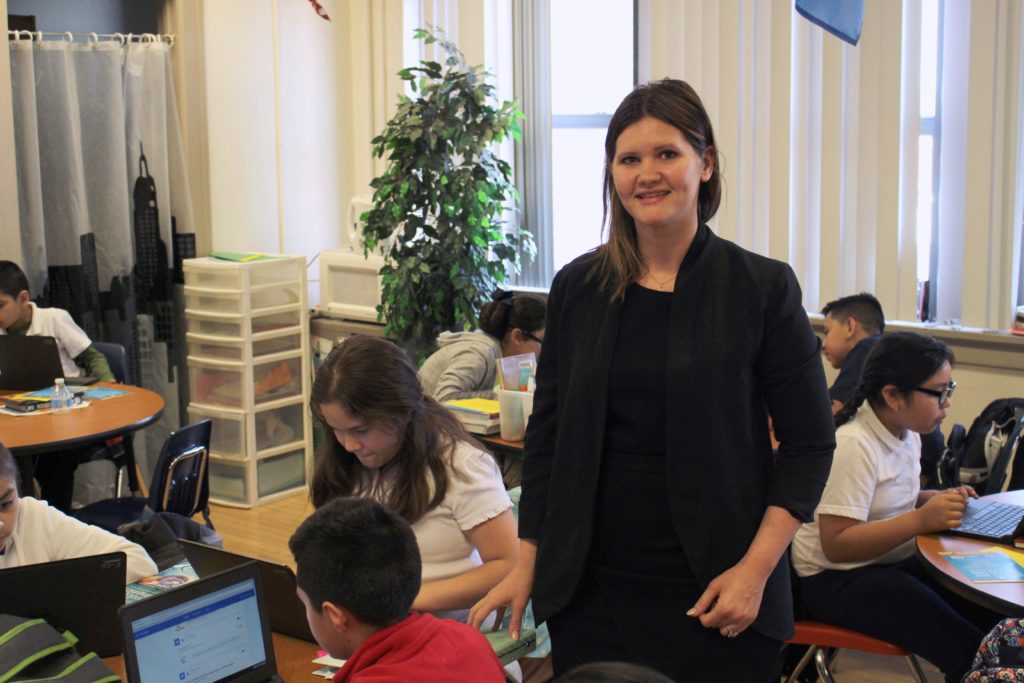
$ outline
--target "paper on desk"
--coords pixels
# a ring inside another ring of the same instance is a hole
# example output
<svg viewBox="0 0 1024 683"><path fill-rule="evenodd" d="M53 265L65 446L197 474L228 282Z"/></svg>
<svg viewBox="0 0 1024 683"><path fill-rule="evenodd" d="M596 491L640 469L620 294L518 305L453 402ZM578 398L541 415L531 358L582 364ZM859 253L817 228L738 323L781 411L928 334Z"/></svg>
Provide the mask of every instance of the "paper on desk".
<svg viewBox="0 0 1024 683"><path fill-rule="evenodd" d="M1008 548L1001 548L993 547L977 551L958 552L954 551L944 551L940 553L961 573L973 583L1024 582L1024 557Z"/></svg>
<svg viewBox="0 0 1024 683"><path fill-rule="evenodd" d="M346 660L338 659L332 657L323 650L319 650L317 658L312 661L315 664L323 665L313 672L314 675L328 679L332 679L339 669L344 665Z"/></svg>

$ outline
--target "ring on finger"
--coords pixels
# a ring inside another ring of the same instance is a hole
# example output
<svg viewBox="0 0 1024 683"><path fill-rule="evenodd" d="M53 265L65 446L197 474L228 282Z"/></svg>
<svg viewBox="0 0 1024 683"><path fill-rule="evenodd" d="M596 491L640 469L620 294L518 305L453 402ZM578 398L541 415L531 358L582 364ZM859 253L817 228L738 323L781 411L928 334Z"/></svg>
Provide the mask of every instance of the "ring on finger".
<svg viewBox="0 0 1024 683"><path fill-rule="evenodd" d="M734 638L738 637L739 633L730 629L726 629L727 631L727 637L730 638Z"/></svg>

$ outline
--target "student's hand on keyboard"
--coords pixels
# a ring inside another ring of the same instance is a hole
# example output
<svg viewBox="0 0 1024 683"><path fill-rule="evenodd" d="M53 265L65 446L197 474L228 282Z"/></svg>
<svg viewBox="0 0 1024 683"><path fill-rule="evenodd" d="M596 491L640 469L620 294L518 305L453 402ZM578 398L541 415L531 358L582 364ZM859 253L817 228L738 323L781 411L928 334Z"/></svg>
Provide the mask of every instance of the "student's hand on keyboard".
<svg viewBox="0 0 1024 683"><path fill-rule="evenodd" d="M932 533L958 527L961 523L967 499L967 495L960 487L939 492L932 496L919 508L915 511L919 516L921 527L921 533Z"/></svg>

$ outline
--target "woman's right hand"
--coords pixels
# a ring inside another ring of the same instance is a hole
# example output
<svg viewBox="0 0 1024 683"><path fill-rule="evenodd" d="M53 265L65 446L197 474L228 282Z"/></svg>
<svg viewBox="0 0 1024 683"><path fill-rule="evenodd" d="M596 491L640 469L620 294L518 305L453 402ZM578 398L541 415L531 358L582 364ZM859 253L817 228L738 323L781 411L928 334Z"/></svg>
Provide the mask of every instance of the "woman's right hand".
<svg viewBox="0 0 1024 683"><path fill-rule="evenodd" d="M532 590L536 557L536 546L534 542L521 540L518 560L514 569L471 608L467 623L478 629L491 613L497 611L494 627L499 628L503 620L506 607L511 609L509 629L512 640L518 640L521 630L523 615Z"/></svg>
<svg viewBox="0 0 1024 683"><path fill-rule="evenodd" d="M932 496L920 507L916 511L919 515L921 526L921 533L931 533L943 531L959 526L962 522L965 507L967 499L960 489L947 489Z"/></svg>

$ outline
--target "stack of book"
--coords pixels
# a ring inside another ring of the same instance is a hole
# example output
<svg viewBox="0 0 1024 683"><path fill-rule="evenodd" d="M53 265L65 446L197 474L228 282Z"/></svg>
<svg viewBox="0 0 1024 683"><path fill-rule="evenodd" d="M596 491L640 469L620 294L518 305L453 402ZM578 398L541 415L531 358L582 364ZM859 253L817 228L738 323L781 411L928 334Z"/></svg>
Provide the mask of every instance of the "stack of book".
<svg viewBox="0 0 1024 683"><path fill-rule="evenodd" d="M497 400L474 398L472 399L458 399L445 402L444 405L450 409L468 432L476 434L487 435L496 433L500 430L499 413L499 404Z"/></svg>

